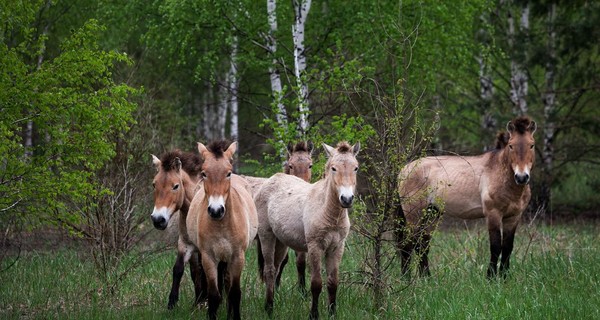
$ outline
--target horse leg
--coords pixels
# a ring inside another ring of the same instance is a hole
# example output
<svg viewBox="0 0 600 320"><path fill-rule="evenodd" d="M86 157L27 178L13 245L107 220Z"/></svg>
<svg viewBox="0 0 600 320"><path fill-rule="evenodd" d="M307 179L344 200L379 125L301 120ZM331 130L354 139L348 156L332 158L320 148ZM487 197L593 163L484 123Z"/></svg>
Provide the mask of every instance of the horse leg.
<svg viewBox="0 0 600 320"><path fill-rule="evenodd" d="M190 271L192 280L194 285L195 293L195 301L194 305L198 304L202 301L206 299L207 295L206 290L207 286L206 281L206 276L204 270L200 261L200 256L199 252L194 252L191 257L189 262L190 266Z"/></svg>
<svg viewBox="0 0 600 320"><path fill-rule="evenodd" d="M264 264L263 277L266 287L266 296L265 309L270 316L273 310L274 291L274 287L276 272L274 260L275 258L275 249L277 240L273 234L268 232L260 234L260 239L262 252L262 256L264 260Z"/></svg>
<svg viewBox="0 0 600 320"><path fill-rule="evenodd" d="M279 268L278 269L278 273L276 279L276 287L279 287L281 280L282 273L285 266L288 262L289 258L289 254L287 252L285 256L283 259Z"/></svg>
<svg viewBox="0 0 600 320"><path fill-rule="evenodd" d="M228 271L229 277L228 281L229 285L228 300L228 319L240 320L241 287L240 289L241 275L244 266L245 260L244 251L241 251L238 255L229 265Z"/></svg>
<svg viewBox="0 0 600 320"><path fill-rule="evenodd" d="M221 302L221 295L218 286L218 267L215 261L210 257L207 252L201 255L202 259L202 264L205 271L207 280L208 302L208 318L211 320L215 320L217 317L217 311L219 306Z"/></svg>
<svg viewBox="0 0 600 320"><path fill-rule="evenodd" d="M339 243L337 248L332 251L327 253L325 259L326 264L327 280L327 286L329 302L328 305L329 315L331 316L335 315L336 307L336 301L337 291L339 280L338 276L339 266L343 255L344 249L344 243L343 241Z"/></svg>
<svg viewBox="0 0 600 320"><path fill-rule="evenodd" d="M303 295L306 294L305 274L306 264L306 254L305 252L295 251L296 253L296 265L298 277L298 285L300 290Z"/></svg>
<svg viewBox="0 0 600 320"><path fill-rule="evenodd" d="M519 222L521 217L520 215L517 215L504 220L503 221L502 244L501 258L499 271L500 275L505 276L509 269L510 263L510 257L513 249L514 241L514 236Z"/></svg>
<svg viewBox="0 0 600 320"><path fill-rule="evenodd" d="M419 276L430 276L430 270L429 266L428 255L430 247L431 234L427 230L423 230L423 232L420 237L416 252L419 260Z"/></svg>
<svg viewBox="0 0 600 320"><path fill-rule="evenodd" d="M311 286L312 300L311 309L309 317L311 319L319 319L318 304L319 296L322 290L321 265L321 259L323 255L323 250L317 246L320 244L316 244L308 247L308 261L310 266L311 274Z"/></svg>
<svg viewBox="0 0 600 320"><path fill-rule="evenodd" d="M184 253L178 252L177 256L176 261L172 269L172 287L169 295L168 308L169 310L173 309L179 298L179 293L180 283L184 273L185 264L184 259Z"/></svg>
<svg viewBox="0 0 600 320"><path fill-rule="evenodd" d="M492 278L496 276L497 272L497 267L498 259L500 255L502 248L502 244L501 223L499 215L492 215L487 216L487 222L489 235L490 251L490 261L487 272L487 277Z"/></svg>

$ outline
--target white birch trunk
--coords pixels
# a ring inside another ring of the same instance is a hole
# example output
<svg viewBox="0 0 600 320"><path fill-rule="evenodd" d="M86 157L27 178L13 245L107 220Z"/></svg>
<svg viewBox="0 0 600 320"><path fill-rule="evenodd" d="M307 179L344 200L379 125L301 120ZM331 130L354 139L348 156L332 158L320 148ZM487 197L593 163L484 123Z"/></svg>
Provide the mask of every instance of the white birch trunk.
<svg viewBox="0 0 600 320"><path fill-rule="evenodd" d="M224 79L219 86L218 93L218 99L216 113L216 130L217 134L216 139L223 139L225 136L225 129L227 113L229 102L228 74L225 74Z"/></svg>
<svg viewBox="0 0 600 320"><path fill-rule="evenodd" d="M548 39L547 45L548 59L546 63L545 77L546 85L546 89L543 97L544 109L544 138L543 161L544 168L549 174L552 169L553 165L554 150L553 143L555 129L555 124L553 115L555 110L555 82L556 46L556 32L554 28L554 22L556 14L556 4L550 4L550 9L548 15Z"/></svg>
<svg viewBox="0 0 600 320"><path fill-rule="evenodd" d="M208 141L213 139L212 135L211 124L213 118L211 112L210 104L212 100L212 90L208 89L210 90L205 90L205 93L203 95L202 112L203 116L202 121L202 125L204 138Z"/></svg>
<svg viewBox="0 0 600 320"><path fill-rule="evenodd" d="M516 36L514 19L509 7L508 23L509 25L509 46L514 54L511 58L511 84L510 97L515 109L515 113L522 115L527 114L528 108L526 99L528 91L528 80L526 72L523 69L523 65L526 50L523 48L516 48L515 43L515 38ZM529 4L527 3L522 9L520 23L520 33L526 35L529 33ZM523 57L519 59L515 56L520 56Z"/></svg>
<svg viewBox="0 0 600 320"><path fill-rule="evenodd" d="M295 21L292 27L292 31L294 43L294 57L295 73L298 89L298 97L299 103L298 107L299 113L299 130L301 135L304 135L308 128L308 115L309 111L308 102L308 88L305 77L306 61L304 41L305 37L305 27L306 21L311 5L311 0L294 0L293 3L295 15Z"/></svg>
<svg viewBox="0 0 600 320"><path fill-rule="evenodd" d="M483 48L476 59L478 63L479 67L480 102L481 120L481 127L486 136L493 135L497 129L497 122L491 111L491 106L494 90L492 78L488 59L490 48L490 36L484 26L478 30L478 38ZM481 15L480 18L482 25L487 25L488 21L486 15ZM494 147L494 145L484 145L484 152Z"/></svg>
<svg viewBox="0 0 600 320"><path fill-rule="evenodd" d="M269 28L269 32L266 38L267 42L267 48L272 58L272 63L269 70L272 92L275 104L277 105L278 112L276 116L276 119L279 125L283 126L287 126L287 113L285 107L282 102L282 87L280 75L277 66L278 63L275 55L277 50L277 44L275 35L278 29L276 11L276 0L267 0L267 8Z"/></svg>
<svg viewBox="0 0 600 320"><path fill-rule="evenodd" d="M228 82L230 94L230 128L231 138L233 141L237 141L239 136L238 105L238 96L237 98L239 81L237 66L238 38L234 35L232 46L232 50L230 58L230 69L228 78Z"/></svg>

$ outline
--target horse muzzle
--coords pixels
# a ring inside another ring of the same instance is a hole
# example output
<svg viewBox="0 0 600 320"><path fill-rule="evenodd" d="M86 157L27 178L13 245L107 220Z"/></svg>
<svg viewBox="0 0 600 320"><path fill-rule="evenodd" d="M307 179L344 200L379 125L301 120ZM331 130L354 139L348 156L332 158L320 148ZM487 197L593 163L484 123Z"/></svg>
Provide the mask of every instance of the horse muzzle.
<svg viewBox="0 0 600 320"><path fill-rule="evenodd" d="M160 216L153 216L155 215L151 216L152 221L155 228L160 230L164 230L167 228L168 222L164 217Z"/></svg>
<svg viewBox="0 0 600 320"><path fill-rule="evenodd" d="M525 185L529 183L530 178L529 174L525 173L521 174L515 174L514 176L515 182L519 185Z"/></svg>
<svg viewBox="0 0 600 320"><path fill-rule="evenodd" d="M224 217L225 211L225 210L224 206L219 206L215 207L209 206L207 211L210 217L216 220L220 220Z"/></svg>
<svg viewBox="0 0 600 320"><path fill-rule="evenodd" d="M349 195L349 196L342 195L341 197L340 195L340 203L343 208L349 208L352 206L354 197L353 195Z"/></svg>

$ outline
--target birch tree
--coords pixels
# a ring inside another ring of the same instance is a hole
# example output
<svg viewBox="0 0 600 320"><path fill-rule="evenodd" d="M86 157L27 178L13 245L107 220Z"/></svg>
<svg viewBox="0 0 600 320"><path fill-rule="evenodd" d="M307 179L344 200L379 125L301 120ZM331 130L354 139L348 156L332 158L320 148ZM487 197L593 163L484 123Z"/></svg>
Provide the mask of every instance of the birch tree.
<svg viewBox="0 0 600 320"><path fill-rule="evenodd" d="M510 93L510 98L514 108L514 113L522 115L527 114L528 110L527 102L528 86L528 81L527 74L524 69L525 58L526 54L525 47L529 30L529 3L526 3L521 9L521 14L519 26L519 34L516 33L515 26L515 20L512 12L512 8L508 7L508 39L509 47L512 53L510 66L511 74L510 82L511 86ZM519 46L516 45L519 41Z"/></svg>
<svg viewBox="0 0 600 320"><path fill-rule="evenodd" d="M311 5L311 0L294 0L293 3L295 17L292 31L294 46L294 59L295 75L298 88L298 102L299 120L298 127L300 135L304 136L308 128L308 115L309 111L308 94L308 86L305 77L306 65L305 46L304 42L305 38L305 27L306 21Z"/></svg>
<svg viewBox="0 0 600 320"><path fill-rule="evenodd" d="M274 101L273 103L277 106L278 113L276 115L276 120L281 127L287 126L287 113L285 107L282 102L283 93L280 73L278 67L278 61L276 56L277 48L277 42L276 35L278 28L276 11L277 5L277 0L267 0L267 13L268 17L269 31L266 37L267 49L272 61L269 69L271 88Z"/></svg>

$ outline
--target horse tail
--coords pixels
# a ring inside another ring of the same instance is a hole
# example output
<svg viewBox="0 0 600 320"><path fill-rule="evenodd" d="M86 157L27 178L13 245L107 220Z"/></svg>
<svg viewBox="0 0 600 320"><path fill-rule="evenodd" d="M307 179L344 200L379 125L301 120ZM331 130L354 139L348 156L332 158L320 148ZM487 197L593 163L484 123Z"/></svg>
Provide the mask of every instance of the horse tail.
<svg viewBox="0 0 600 320"><path fill-rule="evenodd" d="M257 251L257 259L259 271L259 276L261 280L261 281L265 282L264 273L264 267L265 263L264 262L264 258L262 254L262 251L260 239L259 237L256 237L256 241L257 241L256 245Z"/></svg>

